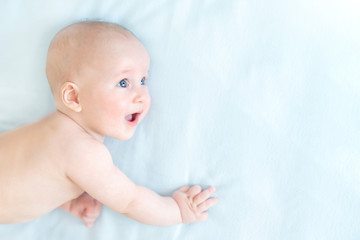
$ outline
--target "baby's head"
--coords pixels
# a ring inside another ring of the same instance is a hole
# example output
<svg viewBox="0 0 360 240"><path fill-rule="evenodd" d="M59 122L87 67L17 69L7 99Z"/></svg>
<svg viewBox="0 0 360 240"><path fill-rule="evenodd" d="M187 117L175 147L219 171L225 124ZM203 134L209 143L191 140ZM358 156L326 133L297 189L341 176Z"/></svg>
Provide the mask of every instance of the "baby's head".
<svg viewBox="0 0 360 240"><path fill-rule="evenodd" d="M149 109L151 100L146 84L146 80L149 69L150 59L146 50L139 40L129 31L117 24L102 22L81 22L69 26L60 31L51 42L48 53L46 70L47 76L55 101L57 109L71 118L92 135L99 139L108 136L123 140L129 139L134 133L136 126L144 117Z"/></svg>

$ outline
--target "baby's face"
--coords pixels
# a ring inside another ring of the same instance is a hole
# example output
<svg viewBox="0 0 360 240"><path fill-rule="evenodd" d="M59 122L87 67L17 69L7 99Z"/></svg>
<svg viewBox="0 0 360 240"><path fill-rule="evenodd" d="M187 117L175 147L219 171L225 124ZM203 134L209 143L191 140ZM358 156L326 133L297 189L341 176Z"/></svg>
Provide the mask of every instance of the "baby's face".
<svg viewBox="0 0 360 240"><path fill-rule="evenodd" d="M96 49L88 49L93 52L85 57L86 65L79 74L80 78L79 85L79 97L82 108L82 118L88 129L91 133L101 137L108 136L122 140L126 140L132 137L139 122L144 118L148 111L151 103L150 97L146 83L148 75L150 61L149 56L145 48L138 40L133 37L127 39L119 35L110 40L107 38L103 45Z"/></svg>

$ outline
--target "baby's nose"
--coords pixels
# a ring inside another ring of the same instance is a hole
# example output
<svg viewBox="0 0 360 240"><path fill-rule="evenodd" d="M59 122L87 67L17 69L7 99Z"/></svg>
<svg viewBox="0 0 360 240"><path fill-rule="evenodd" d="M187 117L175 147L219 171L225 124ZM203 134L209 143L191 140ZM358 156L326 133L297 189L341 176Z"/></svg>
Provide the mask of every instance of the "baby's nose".
<svg viewBox="0 0 360 240"><path fill-rule="evenodd" d="M136 91L135 96L134 94L133 102L136 103L141 103L145 101L146 99L147 94L148 94L147 92L143 90L138 88Z"/></svg>

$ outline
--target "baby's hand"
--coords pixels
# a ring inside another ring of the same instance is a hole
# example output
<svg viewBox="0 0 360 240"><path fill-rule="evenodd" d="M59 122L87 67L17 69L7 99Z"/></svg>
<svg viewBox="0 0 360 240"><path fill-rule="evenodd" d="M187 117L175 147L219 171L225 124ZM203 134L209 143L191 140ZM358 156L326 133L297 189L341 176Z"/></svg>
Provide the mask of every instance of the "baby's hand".
<svg viewBox="0 0 360 240"><path fill-rule="evenodd" d="M183 223L189 223L193 222L204 221L208 218L208 213L205 211L218 202L218 198L209 198L216 189L212 186L207 189L203 191L200 186L197 185L190 188L190 187L186 186L181 188L175 192L172 197L177 203L180 209L181 214Z"/></svg>
<svg viewBox="0 0 360 240"><path fill-rule="evenodd" d="M84 222L87 227L92 227L96 219L97 219L101 212L102 207L101 203L96 200L86 193L84 193L77 198L70 201L66 203L61 206L62 209L71 213L75 216L83 220Z"/></svg>

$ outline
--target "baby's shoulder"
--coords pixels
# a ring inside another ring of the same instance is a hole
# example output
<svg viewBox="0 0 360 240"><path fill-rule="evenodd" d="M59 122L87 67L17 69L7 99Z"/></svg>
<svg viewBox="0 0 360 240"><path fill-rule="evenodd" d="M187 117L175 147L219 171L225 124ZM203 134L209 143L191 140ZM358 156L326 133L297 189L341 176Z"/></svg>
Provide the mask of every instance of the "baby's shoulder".
<svg viewBox="0 0 360 240"><path fill-rule="evenodd" d="M86 140L74 143L70 148L68 152L68 156L65 162L64 171L73 176L85 170L90 173L90 169L98 169L105 165L112 165L112 159L110 154L108 150L104 144L95 140Z"/></svg>
<svg viewBox="0 0 360 240"><path fill-rule="evenodd" d="M99 158L108 157L110 154L108 150L104 144L94 139L84 138L76 140L69 143L68 144L68 150L71 154L72 155L77 158Z"/></svg>

